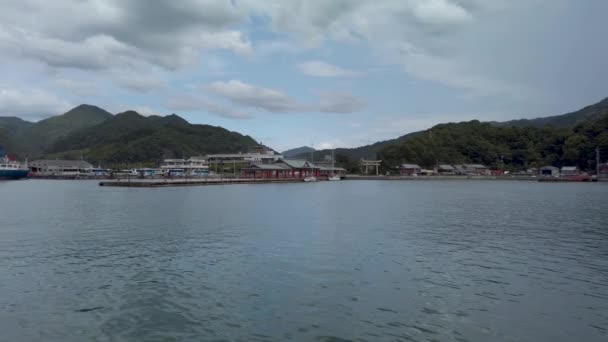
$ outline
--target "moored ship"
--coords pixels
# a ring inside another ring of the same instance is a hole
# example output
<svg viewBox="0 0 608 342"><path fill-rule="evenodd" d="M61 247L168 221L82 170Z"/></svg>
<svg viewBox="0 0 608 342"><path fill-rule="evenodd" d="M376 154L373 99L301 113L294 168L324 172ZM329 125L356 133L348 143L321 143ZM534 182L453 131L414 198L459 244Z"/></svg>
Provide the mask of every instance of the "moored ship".
<svg viewBox="0 0 608 342"><path fill-rule="evenodd" d="M11 159L5 155L0 147L0 180L14 180L26 178L28 177L29 171L27 165Z"/></svg>

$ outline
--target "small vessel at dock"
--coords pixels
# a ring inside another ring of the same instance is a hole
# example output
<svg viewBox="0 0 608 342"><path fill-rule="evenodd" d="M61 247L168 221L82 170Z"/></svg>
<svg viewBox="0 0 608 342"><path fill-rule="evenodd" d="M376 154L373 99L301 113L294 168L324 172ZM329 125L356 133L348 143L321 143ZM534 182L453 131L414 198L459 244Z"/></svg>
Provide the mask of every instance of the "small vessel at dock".
<svg viewBox="0 0 608 342"><path fill-rule="evenodd" d="M23 164L17 161L11 160L8 156L4 154L3 150L0 147L0 180L16 180L20 179L27 178L29 173L29 169L26 164Z"/></svg>
<svg viewBox="0 0 608 342"><path fill-rule="evenodd" d="M328 181L340 181L341 179L342 178L338 175L334 173L335 165L335 153L333 148L331 158L332 162L331 167L332 170L330 176L328 177Z"/></svg>

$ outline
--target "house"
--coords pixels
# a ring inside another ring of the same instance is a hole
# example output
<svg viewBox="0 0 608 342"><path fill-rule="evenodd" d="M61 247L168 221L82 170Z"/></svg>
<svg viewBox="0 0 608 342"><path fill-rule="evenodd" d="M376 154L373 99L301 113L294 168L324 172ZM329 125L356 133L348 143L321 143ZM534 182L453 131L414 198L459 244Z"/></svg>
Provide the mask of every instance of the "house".
<svg viewBox="0 0 608 342"><path fill-rule="evenodd" d="M470 175L490 175L490 170L487 166L480 164L462 164L463 168L465 172L465 174Z"/></svg>
<svg viewBox="0 0 608 342"><path fill-rule="evenodd" d="M320 167L306 160L296 159L280 159L275 163L269 164L263 163L257 164L253 164L247 167L243 168L241 173L243 177L248 178L304 178L310 176L320 177Z"/></svg>
<svg viewBox="0 0 608 342"><path fill-rule="evenodd" d="M83 160L36 160L29 163L28 166L33 175L44 176L71 176L91 173L94 169L93 165Z"/></svg>
<svg viewBox="0 0 608 342"><path fill-rule="evenodd" d="M453 175L456 173L456 169L453 166L445 164L441 164L437 166L437 173L441 175Z"/></svg>
<svg viewBox="0 0 608 342"><path fill-rule="evenodd" d="M241 170L242 177L247 178L292 178L292 168L286 164L280 163L276 163L274 164L254 164Z"/></svg>
<svg viewBox="0 0 608 342"><path fill-rule="evenodd" d="M563 166L561 169L561 175L564 176L571 176L580 174L578 167L574 166Z"/></svg>
<svg viewBox="0 0 608 342"><path fill-rule="evenodd" d="M544 176L559 177L560 173L560 169L558 167L550 166L545 166L540 168L538 173L540 176Z"/></svg>
<svg viewBox="0 0 608 342"><path fill-rule="evenodd" d="M338 175L338 176L342 177L346 175L346 169L339 167L331 166L319 165L315 163L319 168L319 176L323 178L326 177L330 177L334 175Z"/></svg>
<svg viewBox="0 0 608 342"><path fill-rule="evenodd" d="M165 159L160 167L163 170L174 170L179 169L185 172L204 171L204 172L209 170L209 165L207 160L203 157L193 157L189 159Z"/></svg>
<svg viewBox="0 0 608 342"><path fill-rule="evenodd" d="M419 173L417 174L424 176L431 176L435 174L436 174L435 170L431 169L420 169Z"/></svg>
<svg viewBox="0 0 608 342"><path fill-rule="evenodd" d="M421 168L419 165L415 164L411 164L405 163L406 164L401 164L399 167L399 171L401 175L405 175L410 176L416 175L421 172Z"/></svg>
<svg viewBox="0 0 608 342"><path fill-rule="evenodd" d="M281 154L276 154L272 151L268 151L264 153L245 153L223 154L209 154L204 157L210 165L210 169L220 172L225 169L233 170L235 168L241 168L250 166L256 164L272 164L283 158Z"/></svg>

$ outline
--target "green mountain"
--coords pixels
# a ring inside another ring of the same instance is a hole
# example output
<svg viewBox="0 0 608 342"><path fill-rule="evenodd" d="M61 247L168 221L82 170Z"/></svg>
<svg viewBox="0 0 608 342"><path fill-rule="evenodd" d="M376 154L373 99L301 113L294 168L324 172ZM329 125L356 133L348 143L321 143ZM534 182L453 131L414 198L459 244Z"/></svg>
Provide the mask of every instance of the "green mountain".
<svg viewBox="0 0 608 342"><path fill-rule="evenodd" d="M166 158L174 158L195 156L211 153L233 153L246 151L259 144L250 137L218 127L207 125L195 125L174 114L165 117L155 116L145 117L133 111L127 111L116 115L100 124L77 131L56 141L49 150L49 157L68 158L78 158L82 156L87 160L94 163L101 163L107 166L117 166L129 164L154 165Z"/></svg>
<svg viewBox="0 0 608 342"><path fill-rule="evenodd" d="M552 126L558 128L572 128L579 124L589 120L594 120L599 118L608 113L608 98L605 99L595 104L583 108L574 112L555 116L543 117L531 119L522 119L503 122L491 122L495 125L501 127L507 127L511 126L518 127L539 127Z"/></svg>
<svg viewBox="0 0 608 342"><path fill-rule="evenodd" d="M79 130L96 125L112 117L112 114L98 107L89 105L81 105L61 115L56 116L33 123L14 117L0 117L0 133L0 145L6 146L6 150L13 154L23 157L27 155L31 157L37 157L45 154L53 143L59 139Z"/></svg>
<svg viewBox="0 0 608 342"><path fill-rule="evenodd" d="M595 169L595 149L599 146L601 155L608 156L608 112L598 118L593 117L571 129L549 127L498 127L491 124L475 121L437 125L412 139L385 147L379 152L379 156L383 161L385 170L405 162L413 162L425 167L431 167L440 162L452 164L467 163L480 163L496 168L512 170L519 170L531 167L574 165L584 169Z"/></svg>
<svg viewBox="0 0 608 342"><path fill-rule="evenodd" d="M355 172L359 169L359 159L377 159L379 153L383 148L406 141L425 132L420 132L415 132L404 135L398 138L377 142L373 144L363 146L354 148L335 148L334 153L336 163L350 171ZM312 154L315 161L323 160L326 155L331 155L332 150L329 149L317 150ZM301 153L295 156L297 158L310 160L311 156L310 152L306 153Z"/></svg>
<svg viewBox="0 0 608 342"><path fill-rule="evenodd" d="M302 146L302 147L295 148L284 151L281 154L287 158L295 157L299 155L314 152L315 150L314 148L306 146Z"/></svg>
<svg viewBox="0 0 608 342"><path fill-rule="evenodd" d="M573 158L574 148L583 148L582 145L574 147L571 139L568 146L564 146L566 140L576 134L576 130L596 122L602 122L608 115L608 98L572 113L533 119L527 119L499 122L482 123L478 121L442 124L427 130L410 133L397 138L355 148L335 148L336 163L354 172L359 171L359 159L384 159L385 169L403 162L412 162L431 167L437 161L449 163L479 162L497 167L502 154L505 166L515 169L541 164L551 164L560 165L568 163L584 167L591 165L585 158L590 158L588 149L578 158ZM314 160L322 160L325 155L330 154L330 150L314 151ZM555 151L543 150L539 140L543 140L545 145L552 145ZM304 153L296 157L310 159L310 154ZM603 144L593 139L587 138L585 142ZM525 154L525 149L537 152L537 155ZM510 140L501 140L505 134L511 136ZM601 127L595 127L597 135L601 133ZM570 152L564 157L564 148ZM527 147L520 146L525 142ZM601 154L608 155L608 151Z"/></svg>

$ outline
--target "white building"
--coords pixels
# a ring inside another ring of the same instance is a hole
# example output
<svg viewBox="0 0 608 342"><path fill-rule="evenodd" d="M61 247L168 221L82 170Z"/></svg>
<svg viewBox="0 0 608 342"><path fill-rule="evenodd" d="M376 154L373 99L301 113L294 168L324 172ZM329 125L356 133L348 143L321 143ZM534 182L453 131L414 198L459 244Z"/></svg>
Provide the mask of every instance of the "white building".
<svg viewBox="0 0 608 342"><path fill-rule="evenodd" d="M93 165L83 160L60 160L36 160L29 163L28 166L33 174L43 176L70 176L88 174L92 173L94 169Z"/></svg>
<svg viewBox="0 0 608 342"><path fill-rule="evenodd" d="M210 166L211 165L216 165L220 167L233 165L234 164L243 165L268 164L272 164L283 158L283 156L279 154L275 154L273 151L269 151L265 153L246 153L224 154L209 154L205 156Z"/></svg>
<svg viewBox="0 0 608 342"><path fill-rule="evenodd" d="M186 172L197 171L209 171L209 164L206 158L202 157L192 157L188 159L167 159L161 164L160 168L163 170L173 170L178 169L182 170Z"/></svg>

